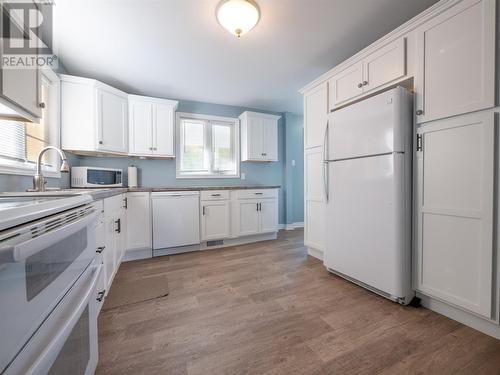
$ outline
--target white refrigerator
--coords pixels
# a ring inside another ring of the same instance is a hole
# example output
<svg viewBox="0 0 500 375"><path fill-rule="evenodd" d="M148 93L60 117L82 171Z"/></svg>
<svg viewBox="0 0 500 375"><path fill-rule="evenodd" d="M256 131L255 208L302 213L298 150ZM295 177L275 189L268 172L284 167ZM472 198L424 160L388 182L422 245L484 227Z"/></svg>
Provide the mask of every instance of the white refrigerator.
<svg viewBox="0 0 500 375"><path fill-rule="evenodd" d="M412 95L405 88L397 87L331 113L325 135L325 162L324 183L327 206L325 266L330 271L385 297L402 304L408 304L414 296L411 286L411 210L412 154Z"/></svg>

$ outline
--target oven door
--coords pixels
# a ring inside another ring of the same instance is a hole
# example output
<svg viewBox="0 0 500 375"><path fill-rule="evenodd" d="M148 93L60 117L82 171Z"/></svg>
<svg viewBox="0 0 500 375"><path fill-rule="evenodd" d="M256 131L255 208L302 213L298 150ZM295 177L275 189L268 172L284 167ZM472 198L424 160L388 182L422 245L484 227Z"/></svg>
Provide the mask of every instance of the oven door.
<svg viewBox="0 0 500 375"><path fill-rule="evenodd" d="M92 264L81 276L34 335L12 363L7 369L5 375L43 375L47 374L54 375L89 375L94 374L98 359L98 343L97 328L98 302L96 298L98 283L102 266L97 264Z"/></svg>
<svg viewBox="0 0 500 375"><path fill-rule="evenodd" d="M88 267L95 257L95 222L97 215L93 209L84 206L61 213L0 234L0 302L0 336L2 342L0 346L0 373L7 367L76 281Z"/></svg>

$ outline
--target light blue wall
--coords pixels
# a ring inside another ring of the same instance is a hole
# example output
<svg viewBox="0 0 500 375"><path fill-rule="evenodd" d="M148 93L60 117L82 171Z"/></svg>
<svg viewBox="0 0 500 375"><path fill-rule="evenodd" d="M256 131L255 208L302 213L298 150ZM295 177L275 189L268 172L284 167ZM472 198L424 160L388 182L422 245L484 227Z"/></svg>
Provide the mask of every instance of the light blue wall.
<svg viewBox="0 0 500 375"><path fill-rule="evenodd" d="M285 153L285 178L286 224L299 223L304 222L304 164L303 141L303 117L290 113L285 113L285 120L286 124L285 141L286 148Z"/></svg>

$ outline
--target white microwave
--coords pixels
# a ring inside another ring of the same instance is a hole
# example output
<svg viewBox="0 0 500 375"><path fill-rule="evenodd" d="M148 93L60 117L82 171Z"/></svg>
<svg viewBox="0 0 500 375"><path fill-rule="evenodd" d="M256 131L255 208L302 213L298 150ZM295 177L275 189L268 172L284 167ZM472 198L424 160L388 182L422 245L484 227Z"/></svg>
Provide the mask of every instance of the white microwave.
<svg viewBox="0 0 500 375"><path fill-rule="evenodd" d="M89 188L98 187L102 188L107 187L123 187L122 178L122 170L120 169L89 167L71 167L71 187L76 188Z"/></svg>

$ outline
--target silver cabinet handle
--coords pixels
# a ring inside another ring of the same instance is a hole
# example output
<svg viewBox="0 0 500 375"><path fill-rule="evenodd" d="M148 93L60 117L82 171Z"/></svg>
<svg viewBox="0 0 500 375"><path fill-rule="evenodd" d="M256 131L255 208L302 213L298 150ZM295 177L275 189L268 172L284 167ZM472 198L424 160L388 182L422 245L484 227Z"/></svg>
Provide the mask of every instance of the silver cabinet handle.
<svg viewBox="0 0 500 375"><path fill-rule="evenodd" d="M368 85L368 81L363 81L363 86L364 86Z"/></svg>
<svg viewBox="0 0 500 375"><path fill-rule="evenodd" d="M206 213L206 209L204 205L202 208L202 215L205 215Z"/></svg>
<svg viewBox="0 0 500 375"><path fill-rule="evenodd" d="M261 192L256 192L253 194L258 195L263 195L263 193Z"/></svg>
<svg viewBox="0 0 500 375"><path fill-rule="evenodd" d="M44 102L40 102L38 105L39 108L44 109L45 109L46 105Z"/></svg>
<svg viewBox="0 0 500 375"><path fill-rule="evenodd" d="M424 114L424 111L422 110L417 110L416 113L417 116L420 116Z"/></svg>
<svg viewBox="0 0 500 375"><path fill-rule="evenodd" d="M96 253L102 253L104 251L105 247L106 246L101 246L97 248Z"/></svg>
<svg viewBox="0 0 500 375"><path fill-rule="evenodd" d="M363 83L359 83L358 86L358 88L362 88L363 87Z"/></svg>
<svg viewBox="0 0 500 375"><path fill-rule="evenodd" d="M211 194L212 197L219 197L222 195L220 194Z"/></svg>

